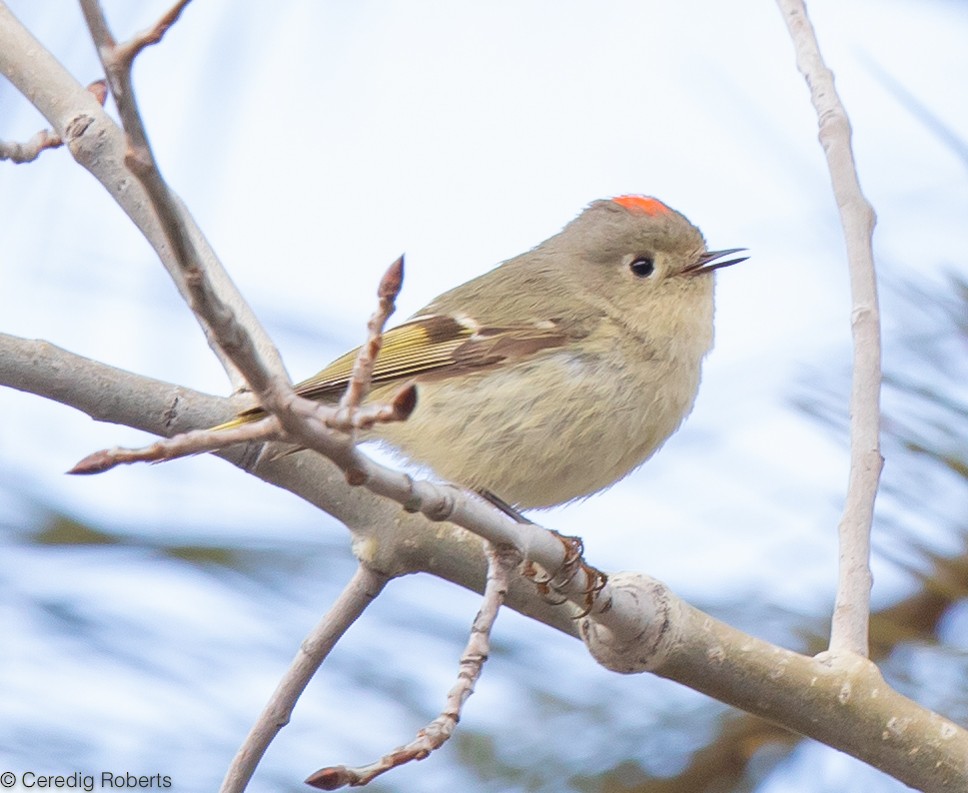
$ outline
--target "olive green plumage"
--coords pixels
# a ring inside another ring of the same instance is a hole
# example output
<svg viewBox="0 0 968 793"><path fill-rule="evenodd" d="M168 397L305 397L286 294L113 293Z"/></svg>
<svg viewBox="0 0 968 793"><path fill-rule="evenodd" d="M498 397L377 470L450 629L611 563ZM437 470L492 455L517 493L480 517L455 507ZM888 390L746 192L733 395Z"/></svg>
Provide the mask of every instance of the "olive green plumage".
<svg viewBox="0 0 968 793"><path fill-rule="evenodd" d="M376 361L370 399L384 399L408 380L417 382L418 402L408 421L379 425L371 433L446 480L493 493L518 508L546 507L581 498L610 486L640 465L674 432L691 410L699 384L701 361L713 344L713 270L740 260L720 261L729 251L708 254L701 232L683 216L650 197L626 196L595 202L557 234L526 253L439 296L407 322L385 332L381 351ZM336 402L345 388L357 353L353 350L295 388L304 397ZM223 428L257 418L262 411L253 408Z"/></svg>

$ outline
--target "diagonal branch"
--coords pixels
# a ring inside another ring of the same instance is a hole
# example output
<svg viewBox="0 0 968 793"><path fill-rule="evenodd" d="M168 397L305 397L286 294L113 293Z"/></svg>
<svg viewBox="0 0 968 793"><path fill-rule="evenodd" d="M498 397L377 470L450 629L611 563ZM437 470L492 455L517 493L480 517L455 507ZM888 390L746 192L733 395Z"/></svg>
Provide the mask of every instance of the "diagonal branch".
<svg viewBox="0 0 968 793"><path fill-rule="evenodd" d="M147 47L159 43L167 32L177 21L183 11L191 0L179 0L166 12L160 17L154 25L136 36L123 45L120 54L121 58L130 64L139 53Z"/></svg>
<svg viewBox="0 0 968 793"><path fill-rule="evenodd" d="M469 638L459 663L458 679L447 695L445 708L439 716L418 732L417 737L409 743L392 751L375 762L361 767L334 766L321 769L310 776L306 781L311 786L325 790L333 790L341 787L366 785L376 777L392 769L412 761L424 759L444 744L452 735L460 719L462 707L471 694L490 652L490 635L498 613L509 591L511 577L522 561L519 553L512 547L495 548L487 545L488 572L482 605L472 625Z"/></svg>
<svg viewBox="0 0 968 793"><path fill-rule="evenodd" d="M480 543L471 533L445 529L418 514L401 512L399 504L360 488L347 487L344 473L323 455L261 456L252 461L244 446L234 446L215 453L266 482L285 489L333 516L353 533L357 554L365 555L368 565L390 576L424 571L469 588L481 589L484 584ZM236 412L230 400L138 375L69 352L48 342L24 339L0 332L0 385L37 395L77 409L97 421L117 423L162 436L170 436L213 424ZM512 588L511 600L517 609L568 634L578 635L571 611L544 602L530 582L518 578ZM525 542L532 558L552 568L554 558L542 552L540 531ZM395 476L402 489L413 482L404 475L386 469L386 476ZM561 542L549 537L546 550L562 554ZM511 519L500 514L490 516L496 523L509 524Z"/></svg>
<svg viewBox="0 0 968 793"><path fill-rule="evenodd" d="M282 407L291 395L289 382L277 353L264 357L230 305L224 301L205 272L205 261L190 230L185 212L168 187L154 158L138 108L133 87L131 69L134 55L143 47L141 41L160 37L166 28L127 44L118 45L110 31L98 0L79 0L107 77L129 143L124 161L144 187L186 286L191 309L212 329L218 344L240 371L249 385L258 393L262 402L271 408Z"/></svg>
<svg viewBox="0 0 968 793"><path fill-rule="evenodd" d="M269 356L263 356L245 327L208 274L205 262L190 231L187 214L170 191L155 161L138 108L132 82L132 59L140 49L139 41L157 39L177 15L178 5L154 30L134 43L117 44L110 31L98 0L79 0L109 81L129 144L124 161L144 186L186 288L190 307L212 331L216 345L239 370L264 409L277 417L287 440L323 453L339 464L353 483L364 484L367 477L364 457L355 449L353 436L334 432L326 425L331 409L295 396L274 346ZM370 342L364 346L350 385L349 397L358 402L366 392L372 363L366 364L367 351L378 351L383 324L392 309L402 278L402 261L397 261L380 284L380 308L371 324ZM76 473L93 472L111 467L112 455L95 454L74 469ZM391 407L391 419L415 404L413 391L403 390ZM161 459L170 445L162 442L148 450L152 459ZM139 457L123 451L113 459L132 462ZM347 402L349 412L354 406Z"/></svg>
<svg viewBox="0 0 968 793"><path fill-rule="evenodd" d="M66 144L73 157L97 179L139 229L157 253L180 293L189 300L188 287L159 220L142 185L125 163L128 146L124 134L96 100L20 22L0 0L0 72L36 107ZM227 274L202 233L170 190L170 196L183 212L189 235L205 264L209 277L245 327L266 360L281 363L273 344ZM246 383L237 368L216 342L213 331L203 317L197 316L208 342L228 374L235 388L242 388Z"/></svg>
<svg viewBox="0 0 968 793"><path fill-rule="evenodd" d="M234 758L221 785L220 793L240 793L245 790L261 759L274 737L290 720L295 705L308 683L341 637L382 590L388 580L362 563L339 597L303 641L295 657Z"/></svg>
<svg viewBox="0 0 968 793"><path fill-rule="evenodd" d="M880 452L880 416L881 350L878 300L871 238L876 220L874 211L861 190L851 147L851 129L847 115L834 86L834 78L822 58L803 0L777 0L795 45L798 69L805 76L819 120L819 137L825 153L844 232L848 257L852 300L851 322L854 348L851 402L851 456L848 486L839 530L840 552L838 586L831 631L830 650L868 655L871 577L870 568L870 538L874 506L883 459Z"/></svg>

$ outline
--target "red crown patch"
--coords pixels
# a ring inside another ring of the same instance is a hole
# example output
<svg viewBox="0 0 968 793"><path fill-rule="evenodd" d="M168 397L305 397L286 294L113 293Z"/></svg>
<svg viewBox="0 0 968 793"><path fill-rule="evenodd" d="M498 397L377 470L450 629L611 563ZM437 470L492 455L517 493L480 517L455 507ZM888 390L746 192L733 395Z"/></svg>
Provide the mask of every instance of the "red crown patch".
<svg viewBox="0 0 968 793"><path fill-rule="evenodd" d="M652 216L657 216L667 214L671 212L670 208L655 198L639 195L624 195L611 199L616 203L623 207L630 212Z"/></svg>

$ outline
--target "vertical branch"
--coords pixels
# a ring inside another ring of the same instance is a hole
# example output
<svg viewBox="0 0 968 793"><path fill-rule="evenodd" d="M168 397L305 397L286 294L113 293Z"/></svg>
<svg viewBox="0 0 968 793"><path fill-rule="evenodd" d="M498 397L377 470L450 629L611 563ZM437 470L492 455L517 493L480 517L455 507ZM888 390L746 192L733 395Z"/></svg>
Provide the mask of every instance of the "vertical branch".
<svg viewBox="0 0 968 793"><path fill-rule="evenodd" d="M381 279L378 290L378 307L368 321L366 341L359 349L346 390L340 401L340 408L347 411L355 411L360 407L371 386L374 366L382 345L382 337L386 322L395 309L395 301L399 294L402 286L404 270L404 256L400 255L391 265Z"/></svg>
<svg viewBox="0 0 968 793"><path fill-rule="evenodd" d="M803 0L776 0L794 41L798 69L805 76L818 117L819 138L825 153L844 232L848 257L852 300L853 370L850 410L851 460L848 487L839 530L840 545L838 587L831 632L830 651L850 651L867 657L871 578L869 563L873 509L883 460L879 449L881 361L879 314L872 244L875 215L860 186L851 147L851 129L847 114L836 92L833 75L824 63Z"/></svg>

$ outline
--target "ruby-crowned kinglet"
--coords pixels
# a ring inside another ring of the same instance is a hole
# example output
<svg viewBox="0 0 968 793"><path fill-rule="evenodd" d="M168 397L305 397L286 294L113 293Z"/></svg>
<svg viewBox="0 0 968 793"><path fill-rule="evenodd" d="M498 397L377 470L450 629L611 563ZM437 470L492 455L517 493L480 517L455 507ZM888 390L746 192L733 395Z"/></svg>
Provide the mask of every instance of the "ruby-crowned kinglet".
<svg viewBox="0 0 968 793"><path fill-rule="evenodd" d="M374 371L370 400L385 399L408 380L417 382L417 406L406 421L379 425L371 433L445 479L494 495L510 505L524 509L548 507L588 496L617 482L649 458L678 427L692 408L699 383L701 362L713 344L713 271L747 258L721 259L742 249L708 252L701 232L682 215L653 198L631 195L594 202L555 236L485 274L444 293L402 325L386 331ZM357 353L354 349L294 388L303 397L336 402L345 389ZM264 415L253 408L222 427L236 426Z"/></svg>

